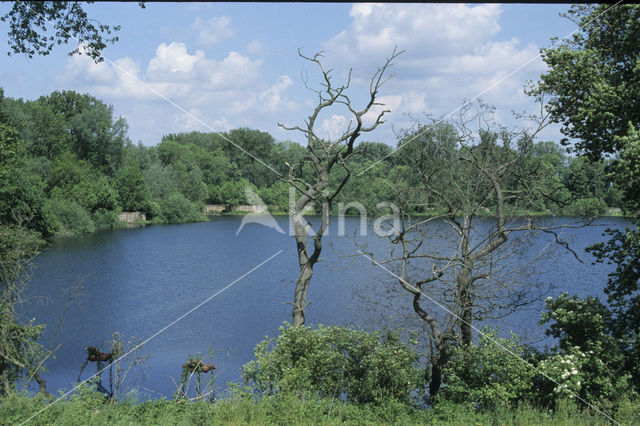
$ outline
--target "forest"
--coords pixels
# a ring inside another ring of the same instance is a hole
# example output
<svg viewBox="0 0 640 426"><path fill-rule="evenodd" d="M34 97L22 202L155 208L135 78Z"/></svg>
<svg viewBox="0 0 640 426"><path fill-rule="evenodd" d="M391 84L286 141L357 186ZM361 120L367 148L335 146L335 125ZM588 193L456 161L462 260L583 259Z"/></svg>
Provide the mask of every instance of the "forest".
<svg viewBox="0 0 640 426"><path fill-rule="evenodd" d="M240 128L221 134L195 132L165 135L155 146L134 145L128 138L126 120L113 116L112 107L88 94L66 91L51 93L33 101L16 100L0 95L3 153L2 212L5 224L29 218L29 227L44 235L79 235L116 226L118 213L125 211L142 211L154 222L176 223L204 220L203 209L204 204L231 205L247 204L244 188L252 187L268 206L286 210L289 202L289 186L272 171L237 148L236 144L264 161L276 171L286 173L285 163L293 163L304 156L305 147L290 141L277 141L268 133L253 129ZM579 156L568 155L563 147L551 141L533 143L523 160L529 167L544 170L547 178L539 192L556 194L558 202L535 206L539 214L598 216L620 207L620 194L606 170L612 159L590 162ZM406 156L420 142L414 142L405 155L389 156L365 177L349 181L333 204L359 201L369 207L385 201L395 202L386 183L388 175L403 185L414 185ZM390 154L395 147L381 142L360 142L349 164L355 174ZM418 123L415 129L407 130L397 146L421 133L422 140L442 134L455 141L457 137L453 124L440 124L425 134L425 124ZM417 193L404 202L412 205L408 212L414 214L437 214L444 207L437 201ZM499 132L484 135L484 143L502 146L499 161L505 161L514 151ZM342 176L335 172L330 178L334 187ZM514 181L511 190L518 191L518 182ZM464 176L451 176L447 179L460 179Z"/></svg>

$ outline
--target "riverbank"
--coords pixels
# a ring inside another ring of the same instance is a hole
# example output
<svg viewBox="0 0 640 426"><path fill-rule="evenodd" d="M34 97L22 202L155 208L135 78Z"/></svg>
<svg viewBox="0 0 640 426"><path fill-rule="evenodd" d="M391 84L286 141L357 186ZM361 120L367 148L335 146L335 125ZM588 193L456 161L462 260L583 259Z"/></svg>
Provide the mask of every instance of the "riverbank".
<svg viewBox="0 0 640 426"><path fill-rule="evenodd" d="M563 404L555 411L524 406L514 409L507 408L482 411L460 404L443 404L430 408L417 408L391 401L380 406L350 404L336 399L300 399L293 397L265 397L255 400L252 396L234 397L213 402L180 400L174 401L163 400L135 403L136 393L128 394L123 402L111 403L106 401L101 394L85 389L71 397L48 407L49 399L39 396L29 398L23 394L14 395L0 399L0 424L18 424L28 421L33 425L51 425L55 424L74 425L90 424L95 425L222 424L372 424L400 424L404 425L425 424L458 425L462 424L541 425L600 425L609 423L607 418L598 413L580 412L572 405ZM617 413L611 413L619 424L634 424L639 403L622 403ZM44 410L29 420L35 413Z"/></svg>

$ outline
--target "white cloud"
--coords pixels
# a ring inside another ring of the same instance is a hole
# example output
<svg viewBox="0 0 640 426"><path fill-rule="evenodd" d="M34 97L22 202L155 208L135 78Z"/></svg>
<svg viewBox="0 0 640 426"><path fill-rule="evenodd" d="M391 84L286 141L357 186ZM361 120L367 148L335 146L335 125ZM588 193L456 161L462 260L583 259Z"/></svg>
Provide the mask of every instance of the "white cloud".
<svg viewBox="0 0 640 426"><path fill-rule="evenodd" d="M257 40L254 40L249 43L248 43L246 47L247 53L251 54L252 55L260 55L264 54L265 49L263 43Z"/></svg>
<svg viewBox="0 0 640 426"><path fill-rule="evenodd" d="M333 140L343 135L346 130L349 123L347 119L344 115L337 115L333 114L329 119L324 119L321 124L322 133L319 137L325 137L329 140Z"/></svg>
<svg viewBox="0 0 640 426"><path fill-rule="evenodd" d="M201 118L203 117L202 112L196 108L192 108L186 113L183 112L174 114L174 128L179 132L198 131L208 131L208 128L202 123L207 123Z"/></svg>
<svg viewBox="0 0 640 426"><path fill-rule="evenodd" d="M260 98L264 105L271 111L277 111L283 107L284 100L283 95L287 88L293 85L293 80L287 74L279 77L277 81L272 85L261 93ZM288 106L292 106L290 103Z"/></svg>
<svg viewBox="0 0 640 426"><path fill-rule="evenodd" d="M156 143L161 135L178 131L210 131L200 120L218 131L225 131L240 125L263 129L270 125L269 131L273 131L284 113L298 108L298 104L288 98L288 92L295 82L287 75L281 75L270 82L264 79L263 59L253 59L232 50L220 59L207 58L204 52L198 50L193 52L182 42L161 43L156 49L154 55L146 64L146 70L139 63L128 57L96 64L86 56L75 56L68 59L65 74L56 78L61 85L81 91L87 91L111 104L115 100L134 100L131 105L149 105L149 107L125 107L125 113L134 139L145 138L144 143ZM188 112L180 111L171 101Z"/></svg>
<svg viewBox="0 0 640 426"><path fill-rule="evenodd" d="M327 48L341 53L342 59L346 59L355 55L358 59L376 57L382 52L389 54L396 45L409 52L409 56L418 55L425 56L458 54L483 45L491 40L501 30L498 21L501 11L500 5L493 4L469 6L461 4L357 4L352 7L350 15L353 19L351 25L326 43Z"/></svg>
<svg viewBox="0 0 640 426"><path fill-rule="evenodd" d="M150 60L148 67L148 72L157 76L168 73L188 73L192 71L196 62L201 61L204 57L204 52L197 50L195 55L189 55L185 43L173 42L168 45L163 43L156 48L156 53L154 58Z"/></svg>
<svg viewBox="0 0 640 426"><path fill-rule="evenodd" d="M235 34L231 28L231 20L225 16L220 16L211 18L204 22L200 17L196 18L193 25L194 29L198 31L198 44L206 46L214 46L224 39L230 38Z"/></svg>
<svg viewBox="0 0 640 426"><path fill-rule="evenodd" d="M213 121L212 125L211 126L215 131L219 132L223 132L231 130L236 127L229 122L226 117L221 117L218 119Z"/></svg>
<svg viewBox="0 0 640 426"><path fill-rule="evenodd" d="M244 88L253 87L257 84L262 71L262 65L263 61L260 59L252 60L248 57L236 52L232 51L221 61L205 61L200 71L203 79L209 88L228 89Z"/></svg>
<svg viewBox="0 0 640 426"><path fill-rule="evenodd" d="M527 79L536 79L545 68L541 60L535 60L521 67L539 54L539 47L533 44L524 45L516 38L500 39L500 21L502 6L497 4L481 5L449 4L376 4L354 4L350 11L351 21L346 28L324 43L329 67L338 70L354 68L353 90L367 91L370 77L396 46L405 52L396 59L390 71L394 76L380 92L392 113L385 116L388 123L398 126L409 123L407 115L421 119L425 113L435 116L447 114L456 109L463 101L477 96L494 105L508 117L510 109L521 110L531 105L531 99L524 94L522 88ZM365 117L372 122L382 108L376 108Z"/></svg>

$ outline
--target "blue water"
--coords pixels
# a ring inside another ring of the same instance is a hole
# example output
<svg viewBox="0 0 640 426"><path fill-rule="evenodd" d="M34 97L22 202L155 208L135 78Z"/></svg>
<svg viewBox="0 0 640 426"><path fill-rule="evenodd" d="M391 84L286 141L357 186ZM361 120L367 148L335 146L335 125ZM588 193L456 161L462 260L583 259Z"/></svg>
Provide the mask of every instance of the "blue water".
<svg viewBox="0 0 640 426"><path fill-rule="evenodd" d="M280 254L150 340L139 353L149 357L144 369L134 367L128 377L129 385L139 385L143 395L172 397L181 373L181 367L189 355L214 350L217 386L222 393L227 382L241 382L241 366L252 359L255 345L267 336L276 336L283 321L290 321L294 284L297 273L297 260L293 238L257 224L249 224L236 236L242 217L213 217L209 222L174 225L157 225L96 233L83 238L57 240L35 259L36 268L28 288L28 296L36 297L25 308L25 317L48 325L42 343L52 347L62 345L47 365L45 376L50 393L60 389L71 389L86 358L85 346L94 345L104 350L112 332L118 332L125 338L148 339L200 303L281 250ZM308 295L307 324L346 325L375 329L384 325L417 328L420 324L412 310L408 296L391 275L358 254L353 233L359 222L356 218L346 218L346 236L337 236L337 223L333 223L323 251L323 261L317 265ZM549 244L550 235L541 235L514 248L512 263L522 262L532 294L539 289L552 296L567 291L573 294L601 296L611 265L591 265L592 258L583 249L590 244L600 240L604 225L564 231L562 235L585 263L579 262L570 252L559 250L543 262L529 266L527 260ZM544 302L539 301L509 317L486 322L500 327L503 335L511 329L525 337L525 341L539 345L553 343L544 337L544 328L537 326ZM357 236L358 242L374 253L377 259L389 254L389 241L370 232L367 237ZM597 222L619 228L630 225L623 218L605 218ZM65 309L70 287L81 284L81 291ZM92 363L84 369L82 379L94 373L96 367ZM288 218L279 216L278 221L283 230L288 230ZM431 245L436 248L444 242L434 240ZM445 223L434 224L446 230ZM548 285L556 286L547 293Z"/></svg>

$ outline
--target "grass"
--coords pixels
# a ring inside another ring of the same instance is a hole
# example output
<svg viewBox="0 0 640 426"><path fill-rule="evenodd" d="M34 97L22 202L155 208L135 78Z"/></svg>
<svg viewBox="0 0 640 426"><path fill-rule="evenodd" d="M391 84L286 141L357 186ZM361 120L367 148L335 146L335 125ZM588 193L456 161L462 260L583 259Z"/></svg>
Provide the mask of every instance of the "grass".
<svg viewBox="0 0 640 426"><path fill-rule="evenodd" d="M97 425L218 424L223 425L258 424L400 424L404 425L425 424L459 425L464 424L535 425L564 425L568 426L609 424L609 420L598 414L580 412L571 404L563 404L554 412L523 406L516 409L507 408L490 412L481 412L470 407L457 404L442 404L432 409L418 409L391 401L381 406L360 406L333 399L319 399L303 400L292 396L266 397L256 400L251 397L233 397L212 403L201 401L197 402L158 400L139 403L127 402L109 403L99 394L85 387L68 400L59 401L29 421L29 425L82 425L86 424ZM24 421L47 405L49 400L40 396L30 397L24 394L14 394L0 400L0 424L17 424ZM640 411L640 403L621 404L615 419L622 424L637 424Z"/></svg>

